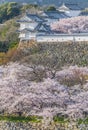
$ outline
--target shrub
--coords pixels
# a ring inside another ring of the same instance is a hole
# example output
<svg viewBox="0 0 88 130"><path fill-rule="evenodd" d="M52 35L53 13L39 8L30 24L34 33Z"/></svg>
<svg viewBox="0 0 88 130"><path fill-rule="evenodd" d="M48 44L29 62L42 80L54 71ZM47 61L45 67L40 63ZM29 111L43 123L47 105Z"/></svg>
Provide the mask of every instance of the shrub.
<svg viewBox="0 0 88 130"><path fill-rule="evenodd" d="M81 86L87 82L88 73L88 69L86 68L79 68L76 66L72 66L74 67L70 67L70 70L68 67L68 70L63 70L59 75L57 74L58 75L57 78L61 84L63 84L69 86L73 86L78 84L82 85Z"/></svg>
<svg viewBox="0 0 88 130"><path fill-rule="evenodd" d="M47 11L56 11L56 8L53 6L49 6L47 9Z"/></svg>

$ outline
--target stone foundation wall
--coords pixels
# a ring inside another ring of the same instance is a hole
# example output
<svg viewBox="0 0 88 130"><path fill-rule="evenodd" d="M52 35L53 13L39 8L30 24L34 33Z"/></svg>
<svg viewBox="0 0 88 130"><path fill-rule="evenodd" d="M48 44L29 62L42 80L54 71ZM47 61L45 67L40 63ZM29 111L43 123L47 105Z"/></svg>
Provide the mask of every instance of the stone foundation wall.
<svg viewBox="0 0 88 130"><path fill-rule="evenodd" d="M79 126L76 125L76 123L62 124L54 123L52 122L48 124L44 123L21 123L7 122L0 122L0 130L85 130L83 129L87 130L88 129L88 125L83 125L83 124Z"/></svg>
<svg viewBox="0 0 88 130"><path fill-rule="evenodd" d="M19 44L18 49L21 48L19 49L24 49L30 47L34 45L36 45L36 41L32 40L28 41L20 41Z"/></svg>

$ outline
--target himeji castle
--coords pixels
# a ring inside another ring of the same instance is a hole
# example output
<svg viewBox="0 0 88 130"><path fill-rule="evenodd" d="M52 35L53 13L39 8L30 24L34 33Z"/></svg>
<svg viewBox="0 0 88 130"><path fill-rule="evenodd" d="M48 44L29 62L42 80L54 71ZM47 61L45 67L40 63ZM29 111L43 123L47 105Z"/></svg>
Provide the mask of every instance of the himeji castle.
<svg viewBox="0 0 88 130"><path fill-rule="evenodd" d="M84 33L70 34L63 34L57 33L51 30L50 25L54 22L58 21L60 19L66 18L64 19L71 17L67 15L66 14L66 13L62 11L58 11L58 10L56 11L44 11L39 14L31 14L27 13L21 18L16 22L19 22L20 23L20 27L18 31L19 33L20 42L21 41L28 41L33 40L39 42L57 42L74 41L88 41L88 33ZM67 7L65 7L66 11L68 11ZM60 7L59 9L61 9Z"/></svg>
<svg viewBox="0 0 88 130"><path fill-rule="evenodd" d="M36 40L37 36L43 34L43 35L46 34L51 34L51 31L49 25L46 24L46 20L41 17L40 17L36 14L27 14L19 20L17 21L20 23L19 36L19 37L21 41L24 40L30 40L31 39Z"/></svg>

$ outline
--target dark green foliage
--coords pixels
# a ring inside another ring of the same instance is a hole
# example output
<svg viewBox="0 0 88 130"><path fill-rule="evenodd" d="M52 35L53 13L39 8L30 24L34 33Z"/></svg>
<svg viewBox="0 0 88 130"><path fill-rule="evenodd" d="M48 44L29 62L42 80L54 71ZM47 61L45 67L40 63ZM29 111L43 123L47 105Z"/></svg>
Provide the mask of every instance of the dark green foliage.
<svg viewBox="0 0 88 130"><path fill-rule="evenodd" d="M20 10L19 9L19 8L15 6L16 7L12 7L12 5L10 5L7 10L7 19L11 19L12 18L15 16L19 15Z"/></svg>
<svg viewBox="0 0 88 130"><path fill-rule="evenodd" d="M18 35L19 35L17 32L18 26L19 26L16 22L16 17L15 19L9 20L6 22L5 23L5 24L0 27L0 45L1 43L0 48L0 52L4 52L3 51L5 52L9 49L14 47L17 46L18 42L19 43Z"/></svg>
<svg viewBox="0 0 88 130"><path fill-rule="evenodd" d="M21 7L21 11L24 12L27 10L35 8L36 9L40 8L39 7L38 5L34 4L29 4L25 5Z"/></svg>
<svg viewBox="0 0 88 130"><path fill-rule="evenodd" d="M18 4L14 2L10 2L12 3L8 3L1 5L0 6L0 23L1 23L7 20L19 15L20 14L20 10Z"/></svg>
<svg viewBox="0 0 88 130"><path fill-rule="evenodd" d="M56 11L56 8L53 6L49 6L47 9L47 11Z"/></svg>
<svg viewBox="0 0 88 130"><path fill-rule="evenodd" d="M0 52L6 52L11 49L13 48L17 48L18 44L18 42L11 42L9 43L5 42L1 42L0 45Z"/></svg>
<svg viewBox="0 0 88 130"><path fill-rule="evenodd" d="M23 5L23 6L15 2L9 2L11 3L7 3L0 5L0 23L2 23L10 19L16 17L14 16L18 16L24 12L24 14L26 10L33 9L34 10L35 9L39 9L39 6L35 4L31 4Z"/></svg>
<svg viewBox="0 0 88 130"><path fill-rule="evenodd" d="M8 48L8 44L5 42L0 42L0 52L7 52Z"/></svg>

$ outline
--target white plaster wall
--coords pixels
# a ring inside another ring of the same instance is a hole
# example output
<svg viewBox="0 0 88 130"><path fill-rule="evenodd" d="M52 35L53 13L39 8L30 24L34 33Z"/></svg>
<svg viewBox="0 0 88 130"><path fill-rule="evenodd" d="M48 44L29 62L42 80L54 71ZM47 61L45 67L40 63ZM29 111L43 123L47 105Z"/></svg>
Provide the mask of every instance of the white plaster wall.
<svg viewBox="0 0 88 130"><path fill-rule="evenodd" d="M88 37L87 34L81 35L83 34L79 35L62 35L64 34L60 35L50 35L52 36L48 35L38 35L35 33L21 33L19 36L19 38L21 38L25 40L26 39L30 39L28 40L33 39L35 39L39 42L60 42L73 41L88 41Z"/></svg>
<svg viewBox="0 0 88 130"><path fill-rule="evenodd" d="M38 36L37 39L38 42L60 42L73 41L88 41L88 36Z"/></svg>
<svg viewBox="0 0 88 130"><path fill-rule="evenodd" d="M65 36L67 37L61 36L57 37L59 36L38 36L37 39L38 42L59 42L72 41L73 39L73 37L69 37Z"/></svg>
<svg viewBox="0 0 88 130"><path fill-rule="evenodd" d="M88 36L76 36L75 39L75 41L88 41Z"/></svg>
<svg viewBox="0 0 88 130"><path fill-rule="evenodd" d="M20 26L20 30L21 30L25 29L26 25L25 27L25 23L21 23Z"/></svg>
<svg viewBox="0 0 88 130"><path fill-rule="evenodd" d="M35 39L36 37L36 33L30 34L32 33L23 33L25 34L21 34L20 33L19 38L25 40Z"/></svg>
<svg viewBox="0 0 88 130"><path fill-rule="evenodd" d="M19 38L25 38L25 33L21 33L19 36Z"/></svg>
<svg viewBox="0 0 88 130"><path fill-rule="evenodd" d="M39 24L35 22L33 23L26 23L25 27L26 25L26 28L30 29L33 29Z"/></svg>

